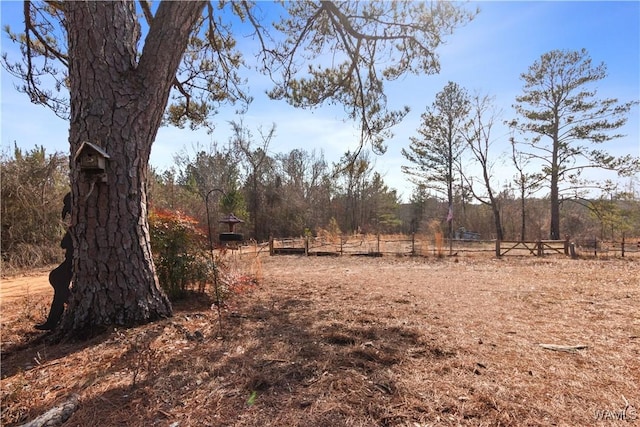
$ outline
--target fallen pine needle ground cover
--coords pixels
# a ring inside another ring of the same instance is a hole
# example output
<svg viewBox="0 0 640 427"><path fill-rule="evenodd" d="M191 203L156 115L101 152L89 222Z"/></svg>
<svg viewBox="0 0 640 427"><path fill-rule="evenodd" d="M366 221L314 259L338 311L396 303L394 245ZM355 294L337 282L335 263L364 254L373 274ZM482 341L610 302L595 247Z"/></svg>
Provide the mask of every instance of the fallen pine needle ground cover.
<svg viewBox="0 0 640 427"><path fill-rule="evenodd" d="M211 295L194 295L174 305L174 317L132 329L116 329L85 342L54 343L32 327L48 309L50 293L28 294L2 302L1 425L18 426L75 397L79 403L64 426L465 426L640 425L640 261L621 259L567 259L563 257L459 258L262 256L259 282L228 298L220 320Z"/></svg>

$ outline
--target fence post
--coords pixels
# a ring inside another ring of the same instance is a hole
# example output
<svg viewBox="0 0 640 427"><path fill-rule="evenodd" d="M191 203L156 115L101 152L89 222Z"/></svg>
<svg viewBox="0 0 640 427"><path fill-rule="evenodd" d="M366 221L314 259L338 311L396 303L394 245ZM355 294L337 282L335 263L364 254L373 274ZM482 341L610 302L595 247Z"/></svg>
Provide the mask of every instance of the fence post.
<svg viewBox="0 0 640 427"><path fill-rule="evenodd" d="M501 243L500 239L496 239L496 245L495 249L496 257L500 258L501 256L501 252L500 247Z"/></svg>
<svg viewBox="0 0 640 427"><path fill-rule="evenodd" d="M542 243L540 239L538 239L536 243L537 251L537 255L541 257L542 256L544 255L543 247Z"/></svg>
<svg viewBox="0 0 640 427"><path fill-rule="evenodd" d="M273 238L274 237L270 236L269 241L269 252L270 256L273 256L274 254L274 245Z"/></svg>
<svg viewBox="0 0 640 427"><path fill-rule="evenodd" d="M622 235L621 250L621 257L623 257L624 259L625 251L625 234L623 231Z"/></svg>
<svg viewBox="0 0 640 427"><path fill-rule="evenodd" d="M414 256L416 255L415 248L415 232L413 232L412 235L412 249L411 253L413 257Z"/></svg>
<svg viewBox="0 0 640 427"><path fill-rule="evenodd" d="M309 236L305 236L305 255L308 256L309 254Z"/></svg>
<svg viewBox="0 0 640 427"><path fill-rule="evenodd" d="M564 249L564 253L565 255L569 255L569 250L570 238L568 234L565 235Z"/></svg>

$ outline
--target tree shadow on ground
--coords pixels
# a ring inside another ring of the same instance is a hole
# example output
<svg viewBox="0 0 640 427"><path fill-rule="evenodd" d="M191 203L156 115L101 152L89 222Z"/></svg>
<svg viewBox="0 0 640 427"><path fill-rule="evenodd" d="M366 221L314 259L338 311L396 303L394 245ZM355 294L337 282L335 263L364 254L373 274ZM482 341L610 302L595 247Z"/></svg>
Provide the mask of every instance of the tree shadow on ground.
<svg viewBox="0 0 640 427"><path fill-rule="evenodd" d="M392 326L372 322L370 318L344 320L329 311L318 311L313 302L302 298L287 298L270 305L258 302L247 307L241 312L231 312L224 320L224 339L218 339L215 325L216 315L212 312L200 313L207 321L197 329L200 333L191 332L194 313L179 312L170 326L194 342L190 351L171 355L162 361L153 361L159 356L149 351L149 369L134 386L139 399L160 402L154 413L147 414L146 420L162 420L169 418L190 425L252 425L268 418L269 425L296 426L346 425L356 420L374 425L391 425L420 419L420 409L416 408L417 413L400 415L388 409L403 400L403 385L395 368L407 358L447 358L455 356L455 352L439 349L417 329L405 326ZM82 407L99 406L101 398L92 403L84 402ZM186 406L191 409L188 413L179 409ZM132 403L120 403L127 407Z"/></svg>
<svg viewBox="0 0 640 427"><path fill-rule="evenodd" d="M97 330L86 339L80 339L72 337L65 337L57 330L43 332L33 329L30 318L22 321L12 333L15 336L20 336L21 340L14 342L3 342L1 351L2 367L2 378L6 378L39 365L55 363L57 359L63 358L77 352L93 347L111 339L116 332L130 329L125 327L104 327ZM207 294L190 292L181 299L173 303L176 314L183 310L191 311L210 307L213 300Z"/></svg>
<svg viewBox="0 0 640 427"><path fill-rule="evenodd" d="M93 377L64 389L65 395L80 394L82 404L68 422L72 425L89 425L98 420L104 425L150 426L178 422L182 426L261 425L267 420L270 426L383 425L401 425L425 420L428 409L417 403L408 409L401 365L414 358L444 360L455 358L456 352L438 346L436 341L417 328L406 325L393 325L365 310L359 315L327 307L299 292L297 296L258 300L248 298L233 310L225 308L221 331L216 310L211 310L210 301L189 300L175 304L174 318L101 336L76 346L51 350L59 358L95 345L119 349L102 369L90 371ZM20 420L31 419L50 408L39 405L29 407ZM5 410L10 402L2 402Z"/></svg>

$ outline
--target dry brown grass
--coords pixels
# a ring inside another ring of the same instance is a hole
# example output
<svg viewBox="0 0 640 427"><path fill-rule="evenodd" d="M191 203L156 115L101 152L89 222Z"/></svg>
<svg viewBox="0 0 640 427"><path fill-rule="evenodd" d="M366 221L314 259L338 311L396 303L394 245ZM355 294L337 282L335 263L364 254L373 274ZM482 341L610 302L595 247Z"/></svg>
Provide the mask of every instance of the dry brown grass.
<svg viewBox="0 0 640 427"><path fill-rule="evenodd" d="M31 295L20 303L2 307L2 425L15 425L35 417L74 394L79 394L81 404L66 426L428 426L435 425L568 426L621 423L608 419L626 409L624 425L635 425L640 409L640 329L638 260L571 260L559 257L517 257L499 260L471 258L262 257L259 266L263 279L258 287L233 298L224 312L222 332L218 330L217 312L210 309L211 300L196 297L176 306L174 318L132 329L115 331L81 343L51 344L31 327L48 301L48 295ZM540 343L589 346L572 353L551 351L540 347Z"/></svg>

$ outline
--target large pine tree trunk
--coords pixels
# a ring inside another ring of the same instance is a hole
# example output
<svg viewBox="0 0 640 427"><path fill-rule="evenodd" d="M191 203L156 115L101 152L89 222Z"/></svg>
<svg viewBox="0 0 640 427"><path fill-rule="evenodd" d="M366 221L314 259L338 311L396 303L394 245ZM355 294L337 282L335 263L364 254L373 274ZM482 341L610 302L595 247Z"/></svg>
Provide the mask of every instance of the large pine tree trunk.
<svg viewBox="0 0 640 427"><path fill-rule="evenodd" d="M552 172L551 181L550 202L551 208L550 231L550 239L556 240L560 240L560 204L558 186L558 176L557 172Z"/></svg>
<svg viewBox="0 0 640 427"><path fill-rule="evenodd" d="M64 2L69 44L69 75L71 103L70 143L73 204L71 233L74 240L74 279L72 297L62 325L64 331L85 332L102 328L107 325L135 325L172 315L171 305L159 286L152 259L148 227L146 185L149 154L167 103L173 77L186 46L187 38L203 6L203 2L161 3L138 63L137 48L140 32L133 2L110 1L106 2ZM104 177L82 171L72 159L83 141L91 142L103 148L110 156Z"/></svg>
<svg viewBox="0 0 640 427"><path fill-rule="evenodd" d="M557 111L557 107L554 111L555 116L553 134L553 147L551 163L550 182L550 234L549 238L555 240L560 240L560 211L559 188L559 176L560 170L559 159L560 141L559 143L558 128L559 119Z"/></svg>

